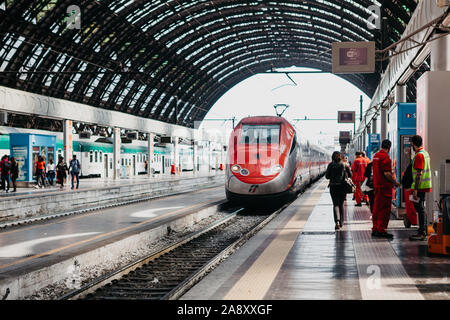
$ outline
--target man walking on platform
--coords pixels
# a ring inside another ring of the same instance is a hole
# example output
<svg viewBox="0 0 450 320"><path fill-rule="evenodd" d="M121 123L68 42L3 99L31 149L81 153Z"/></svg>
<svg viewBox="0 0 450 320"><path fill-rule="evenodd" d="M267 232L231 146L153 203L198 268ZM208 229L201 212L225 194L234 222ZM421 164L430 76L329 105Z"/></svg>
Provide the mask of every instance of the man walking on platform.
<svg viewBox="0 0 450 320"><path fill-rule="evenodd" d="M389 222L391 212L392 198L392 190L394 186L398 187L401 185L393 178L392 171L392 163L388 153L389 153L392 143L388 140L384 140L381 145L381 149L378 153L374 155L372 163L374 191L374 205L372 217L373 226L372 231L372 236L376 237L393 238L393 235L386 232Z"/></svg>
<svg viewBox="0 0 450 320"><path fill-rule="evenodd" d="M79 162L75 155L73 155L73 159L70 161L69 168L71 175L72 180L72 184L71 189L74 189L74 179L75 177L77 182L76 189L78 189L79 185L79 174L81 170L81 167Z"/></svg>
<svg viewBox="0 0 450 320"><path fill-rule="evenodd" d="M415 153L415 155L412 161L412 166L413 182L411 186L412 191L414 208L417 212L419 220L419 227L417 235L414 235L409 238L411 241L418 240L426 240L425 217L425 197L426 193L431 192L432 184L431 180L432 178L430 164L430 157L427 151L423 150L423 141L421 136L416 135L411 138L411 143Z"/></svg>
<svg viewBox="0 0 450 320"><path fill-rule="evenodd" d="M351 167L352 175L353 182L354 182L356 186L356 190L354 194L356 205L354 206L360 207L362 206L361 201L362 203L362 199L361 184L364 182L365 178L364 174L366 166L365 160L362 157L362 156L361 152L357 152L355 153L356 157Z"/></svg>

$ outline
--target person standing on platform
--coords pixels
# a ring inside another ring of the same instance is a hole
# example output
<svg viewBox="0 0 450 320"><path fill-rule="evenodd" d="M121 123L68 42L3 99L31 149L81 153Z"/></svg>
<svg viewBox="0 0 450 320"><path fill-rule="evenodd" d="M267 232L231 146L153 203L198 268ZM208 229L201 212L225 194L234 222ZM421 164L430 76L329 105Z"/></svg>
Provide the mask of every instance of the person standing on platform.
<svg viewBox="0 0 450 320"><path fill-rule="evenodd" d="M432 184L431 178L432 179L430 163L430 157L427 151L423 150L423 140L421 136L416 135L411 138L411 143L415 153L415 155L412 161L412 170L413 182L411 186L414 205L416 211L419 219L419 228L416 235L414 235L409 238L411 241L418 240L426 240L425 218L425 194L431 192Z"/></svg>
<svg viewBox="0 0 450 320"><path fill-rule="evenodd" d="M385 139L382 143L380 151L374 155L372 164L374 191L374 205L372 217L373 226L372 231L372 236L392 239L393 235L386 232L390 220L392 201L392 190L394 186L398 187L402 185L393 178L392 171L392 162L388 154L392 145L391 141Z"/></svg>
<svg viewBox="0 0 450 320"><path fill-rule="evenodd" d="M372 167L373 165L371 161L367 166L365 170L364 175L367 179L366 186L373 190L370 190L365 193L367 196L369 200L370 210L373 215L374 197L374 192L373 187L374 189L373 180Z"/></svg>
<svg viewBox="0 0 450 320"><path fill-rule="evenodd" d="M80 188L79 187L79 174L81 170L81 167L79 162L75 155L73 155L73 159L70 161L69 168L71 175L72 181L72 185L71 189L74 189L74 179L75 177L77 182L76 189Z"/></svg>
<svg viewBox="0 0 450 320"><path fill-rule="evenodd" d="M58 163L56 167L57 182L58 184L59 182L61 190L64 186L64 181L67 176L67 173L69 170L65 161L64 162L64 158L61 156L60 155Z"/></svg>
<svg viewBox="0 0 450 320"><path fill-rule="evenodd" d="M46 164L44 158L41 156L39 156L36 165L36 170L37 184L36 188L41 188L46 186L45 184L45 180L44 175L45 177ZM39 184L40 182L41 184L41 185Z"/></svg>
<svg viewBox="0 0 450 320"><path fill-rule="evenodd" d="M6 191L7 192L9 192L10 186L9 179L11 167L11 164L9 160L9 156L8 155L4 155L2 158L0 165L1 169L1 177L2 189Z"/></svg>
<svg viewBox="0 0 450 320"><path fill-rule="evenodd" d="M335 225L335 230L339 230L343 226L344 222L344 201L346 197L346 192L343 183L344 178L346 173L348 177L352 177L351 176L350 168L343 163L341 155L337 150L332 155L332 162L328 165L326 173L326 178L330 180L329 186L330 190L331 197L333 202L333 209Z"/></svg>
<svg viewBox="0 0 450 320"><path fill-rule="evenodd" d="M362 198L363 196L361 190L361 185L364 180L365 180L364 173L366 165L365 166L365 161L362 157L362 156L361 152L356 152L355 155L356 156L351 168L352 174L352 179L356 186L356 190L355 191L354 196L356 203L355 207L361 207Z"/></svg>
<svg viewBox="0 0 450 320"><path fill-rule="evenodd" d="M366 155L364 151L361 152L362 156L363 161L364 159L365 167L364 172L365 174L365 170L371 161ZM363 194L363 199L366 203L368 206L370 203L369 194Z"/></svg>
<svg viewBox="0 0 450 320"><path fill-rule="evenodd" d="M11 179L13 187L13 191L11 192L16 192L16 181L19 175L19 169L18 164L15 158L13 156L11 159Z"/></svg>
<svg viewBox="0 0 450 320"><path fill-rule="evenodd" d="M52 159L50 159L48 164L47 167L47 178L50 185L53 186L53 182L55 178L55 165Z"/></svg>

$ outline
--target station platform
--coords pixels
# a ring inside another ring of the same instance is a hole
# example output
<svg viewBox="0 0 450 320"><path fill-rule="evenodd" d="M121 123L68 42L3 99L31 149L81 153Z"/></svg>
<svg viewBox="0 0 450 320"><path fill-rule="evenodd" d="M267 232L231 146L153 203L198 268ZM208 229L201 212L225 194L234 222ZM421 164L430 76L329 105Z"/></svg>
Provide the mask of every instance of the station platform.
<svg viewBox="0 0 450 320"><path fill-rule="evenodd" d="M73 276L74 266L79 268L78 276L82 278L94 275L98 276L109 269L117 268L118 261L129 259L133 262L137 257L146 255L156 241L167 235L171 231L180 231L215 213L225 201L225 193L222 185L218 187L214 187L119 207L100 210L85 214L48 221L37 224L0 231L0 300L9 288L8 299L22 299L47 286L51 286L60 282L65 290L65 282ZM51 290L57 290L53 286Z"/></svg>
<svg viewBox="0 0 450 320"><path fill-rule="evenodd" d="M69 177L63 189L58 186L51 186L44 188L19 188L15 193L0 191L0 227L13 222L65 212L70 212L95 208L100 208L125 202L135 201L141 199L168 195L191 191L207 187L223 185L224 173L221 171L194 173L186 171L179 175L169 175L141 176L125 179L102 179L98 178L88 179L80 179L79 189L71 189L71 181Z"/></svg>
<svg viewBox="0 0 450 320"><path fill-rule="evenodd" d="M346 202L346 220L342 229L335 232L332 209L332 203L326 179L323 179L301 196L263 229L183 296L181 300L301 300L305 299L336 300L401 300L450 299L450 257L427 254L427 241L411 242L408 238L416 229L405 229L402 221L391 218L388 231L394 235L394 240L375 238L371 237L371 214L368 206L355 207L350 195Z"/></svg>

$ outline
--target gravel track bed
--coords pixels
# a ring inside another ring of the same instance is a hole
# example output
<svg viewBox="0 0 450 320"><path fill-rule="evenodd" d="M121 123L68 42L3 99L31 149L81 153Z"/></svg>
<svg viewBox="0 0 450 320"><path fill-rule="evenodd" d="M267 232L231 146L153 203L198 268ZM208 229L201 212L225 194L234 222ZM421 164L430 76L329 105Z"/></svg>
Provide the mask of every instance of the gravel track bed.
<svg viewBox="0 0 450 320"><path fill-rule="evenodd" d="M229 215L228 213L219 212L198 222L194 225L186 228L181 231L177 232L172 231L161 239L147 246L148 248L136 250L132 252L125 252L118 260L113 263L98 264L93 268L86 268L79 270L75 276L48 286L47 286L30 296L25 297L24 300L53 300L60 297L74 289L82 286L93 281L95 279L140 259L147 256L152 252L156 252L165 248L166 247L179 241L186 236L192 233L202 229L211 224ZM75 288L73 283L74 277L76 281Z"/></svg>
<svg viewBox="0 0 450 320"><path fill-rule="evenodd" d="M251 215L243 214L237 216L231 220L182 246L179 247L167 253L117 280L99 289L94 293L87 296L86 299L160 299L166 294L199 269L232 243L239 239L261 222L268 217L265 215Z"/></svg>

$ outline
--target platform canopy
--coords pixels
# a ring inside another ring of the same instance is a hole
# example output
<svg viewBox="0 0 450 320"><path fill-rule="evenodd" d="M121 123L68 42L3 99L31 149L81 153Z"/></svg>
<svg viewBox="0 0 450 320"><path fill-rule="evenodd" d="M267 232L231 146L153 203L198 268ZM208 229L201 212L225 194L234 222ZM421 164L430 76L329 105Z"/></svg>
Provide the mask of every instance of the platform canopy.
<svg viewBox="0 0 450 320"><path fill-rule="evenodd" d="M0 85L82 103L97 107L129 113L134 115L192 127L195 121L201 121L209 110L221 96L239 82L255 74L277 68L296 66L331 71L331 43L337 41L375 41L377 49L385 48L399 39L417 5L417 0L317 0L273 1L263 0L153 1L127 0L107 1L39 0L35 1L9 0L0 2ZM372 97L381 75L388 61L377 63L375 74L340 75ZM381 30L368 28L371 5L380 5L382 16ZM81 29L70 29L67 23L81 16ZM82 15L77 14L76 7L68 8L77 3Z"/></svg>

